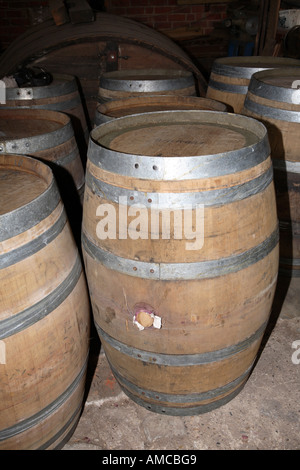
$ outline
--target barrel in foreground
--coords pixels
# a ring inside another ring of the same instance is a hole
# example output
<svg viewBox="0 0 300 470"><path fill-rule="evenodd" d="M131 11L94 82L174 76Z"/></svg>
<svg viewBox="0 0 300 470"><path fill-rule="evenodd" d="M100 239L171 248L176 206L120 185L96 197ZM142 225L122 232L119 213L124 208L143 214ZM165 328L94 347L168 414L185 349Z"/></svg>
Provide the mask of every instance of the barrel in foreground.
<svg viewBox="0 0 300 470"><path fill-rule="evenodd" d="M211 111L181 111L147 113L119 118L98 127L91 131L83 212L82 247L95 324L112 370L125 393L138 403L155 412L177 415L190 415L209 411L226 403L239 393L250 374L269 318L278 273L278 226L270 150L265 127L256 120L243 116Z"/></svg>
<svg viewBox="0 0 300 470"><path fill-rule="evenodd" d="M90 319L89 301L86 283L78 250L73 238L52 172L47 165L30 157L18 155L0 155L0 184L1 192L0 215L0 294L1 298L0 317L0 375L1 379L0 402L0 450L32 450L61 448L75 429L82 408L88 359Z"/></svg>

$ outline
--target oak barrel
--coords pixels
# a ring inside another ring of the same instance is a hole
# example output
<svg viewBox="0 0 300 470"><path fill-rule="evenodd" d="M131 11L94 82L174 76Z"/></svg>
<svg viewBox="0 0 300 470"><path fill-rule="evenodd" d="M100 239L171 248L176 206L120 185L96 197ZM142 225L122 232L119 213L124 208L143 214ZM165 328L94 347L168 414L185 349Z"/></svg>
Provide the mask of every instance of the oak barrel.
<svg viewBox="0 0 300 470"><path fill-rule="evenodd" d="M0 109L5 108L22 108L45 109L63 112L70 116L76 140L82 155L86 154L86 144L88 143L89 131L85 114L84 107L79 91L76 77L68 74L53 74L53 80L49 85L43 86L32 86L12 87L6 89L6 103L0 105Z"/></svg>
<svg viewBox="0 0 300 470"><path fill-rule="evenodd" d="M94 121L94 127L110 120L128 115L147 112L186 109L197 109L221 111L227 111L227 107L226 105L215 100L201 97L174 95L147 95L143 94L142 96L136 96L129 98L125 98L118 100L102 103L97 106Z"/></svg>
<svg viewBox="0 0 300 470"><path fill-rule="evenodd" d="M100 77L98 95L98 101L101 103L108 101L131 97L133 96L163 94L191 96L196 95L196 86L194 77L192 72L178 69L153 69L148 69L126 70L120 70L105 73Z"/></svg>
<svg viewBox="0 0 300 470"><path fill-rule="evenodd" d="M139 114L118 118L93 129L90 134L83 213L82 247L95 324L111 368L123 390L136 402L155 412L177 415L191 415L209 411L231 400L242 388L250 373L268 321L278 273L278 225L270 150L265 126L256 120L244 116L213 111L181 110Z"/></svg>
<svg viewBox="0 0 300 470"><path fill-rule="evenodd" d="M61 448L75 429L82 407L85 384L89 343L90 315L88 292L81 261L51 169L43 163L30 157L18 155L0 155L0 294L1 298L0 313L0 450L29 450Z"/></svg>
<svg viewBox="0 0 300 470"><path fill-rule="evenodd" d="M300 141L300 92L297 88L300 84L300 69L292 68L262 71L253 75L250 83L243 110L243 114L253 117L263 122L268 131L271 148L271 154L273 163L278 215L280 227L280 272L287 275L300 276L300 157L299 153Z"/></svg>
<svg viewBox="0 0 300 470"><path fill-rule="evenodd" d="M223 102L232 107L232 110L237 113L241 113L248 88L252 74L266 69L279 68L290 66L300 66L300 61L295 59L279 57L251 56L253 57L231 57L219 58L214 61L208 83L206 97L214 99Z"/></svg>

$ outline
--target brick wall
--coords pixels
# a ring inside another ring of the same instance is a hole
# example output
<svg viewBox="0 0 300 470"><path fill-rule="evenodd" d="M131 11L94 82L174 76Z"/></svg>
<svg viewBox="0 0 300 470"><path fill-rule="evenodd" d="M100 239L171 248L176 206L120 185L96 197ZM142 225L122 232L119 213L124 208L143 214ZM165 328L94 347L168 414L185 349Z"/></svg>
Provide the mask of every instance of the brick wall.
<svg viewBox="0 0 300 470"><path fill-rule="evenodd" d="M197 28L198 33L202 35L208 35L213 30L215 22L219 22L226 17L226 3L222 4L186 5L178 5L176 0L108 0L102 1L92 0L93 7L98 4L109 13L128 17L145 24L157 30L166 31L183 28ZM5 48L17 37L32 25L40 23L50 16L49 8L47 0L42 1L34 0L25 1L19 0L0 0L0 50Z"/></svg>
<svg viewBox="0 0 300 470"><path fill-rule="evenodd" d="M227 5L225 2L221 4L182 5L178 5L177 0L105 0L105 7L107 12L118 15L125 16L145 24L155 29L163 31L168 30L172 30L182 28L192 28L196 27L200 30L202 35L209 35L214 28L214 24L223 20L226 16Z"/></svg>
<svg viewBox="0 0 300 470"><path fill-rule="evenodd" d="M6 48L13 40L24 32L32 25L39 23L45 20L50 14L47 0L42 1L38 0L25 1L19 0L0 0L0 50Z"/></svg>

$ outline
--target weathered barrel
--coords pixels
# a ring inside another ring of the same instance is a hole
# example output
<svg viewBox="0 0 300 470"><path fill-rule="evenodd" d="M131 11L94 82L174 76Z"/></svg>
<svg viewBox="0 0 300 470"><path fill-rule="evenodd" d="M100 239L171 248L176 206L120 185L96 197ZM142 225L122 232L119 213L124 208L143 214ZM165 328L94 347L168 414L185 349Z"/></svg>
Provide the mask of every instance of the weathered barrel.
<svg viewBox="0 0 300 470"><path fill-rule="evenodd" d="M268 321L278 273L278 225L271 159L266 129L260 122L244 116L212 111L181 110L140 114L118 118L93 129L90 136L83 210L82 247L95 324L112 370L125 393L138 403L155 412L177 415L190 415L209 411L227 402L239 393L249 376Z"/></svg>
<svg viewBox="0 0 300 470"><path fill-rule="evenodd" d="M276 70L269 70L257 73L252 76L244 106L243 114L253 117L263 122L268 129L274 172L274 180L276 192L277 206L280 228L280 272L294 276L300 276L300 157L299 153L300 141L300 92L297 88L300 84L300 69L287 68Z"/></svg>
<svg viewBox="0 0 300 470"><path fill-rule="evenodd" d="M81 261L52 172L47 165L30 157L18 155L0 155L0 300L0 450L28 450L60 448L74 431L81 411L85 389L89 341L90 311L87 287Z"/></svg>
<svg viewBox="0 0 300 470"><path fill-rule="evenodd" d="M300 60L280 57L271 57L253 56L251 57L228 57L216 59L213 64L207 88L206 97L214 99L223 102L232 107L232 110L237 113L241 113L248 88L248 86L252 75L257 72L267 69L287 67L288 66L300 66Z"/></svg>
<svg viewBox="0 0 300 470"><path fill-rule="evenodd" d="M226 105L215 100L201 97L174 95L147 95L143 94L142 96L136 96L129 98L124 98L119 100L102 103L97 106L94 121L94 126L97 126L112 119L133 114L157 111L162 111L186 109L186 110L193 109L204 110L227 111L227 107Z"/></svg>
<svg viewBox="0 0 300 470"><path fill-rule="evenodd" d="M161 69L156 69L123 70L119 70L105 73L100 77L98 95L98 101L102 103L107 101L116 100L133 96L139 96L142 94L150 95L161 94L192 96L197 94L195 80L192 72L183 70Z"/></svg>
<svg viewBox="0 0 300 470"><path fill-rule="evenodd" d="M83 157L86 152L86 144L88 143L89 131L83 105L77 83L76 77L66 74L53 74L53 80L49 85L43 86L35 86L29 87L27 86L6 88L6 103L0 104L0 109L5 108L22 108L45 109L63 112L70 116L76 140Z"/></svg>
<svg viewBox="0 0 300 470"><path fill-rule="evenodd" d="M38 158L49 165L53 171L71 224L75 233L80 231L83 194L84 190L84 169L75 137L70 117L61 112L41 109L0 109L0 154L20 154L32 156Z"/></svg>

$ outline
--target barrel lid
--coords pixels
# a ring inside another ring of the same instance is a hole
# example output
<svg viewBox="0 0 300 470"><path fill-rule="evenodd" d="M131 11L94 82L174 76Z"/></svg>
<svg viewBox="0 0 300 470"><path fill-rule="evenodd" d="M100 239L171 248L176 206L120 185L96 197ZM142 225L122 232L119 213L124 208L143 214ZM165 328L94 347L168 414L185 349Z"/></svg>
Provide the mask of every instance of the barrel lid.
<svg viewBox="0 0 300 470"><path fill-rule="evenodd" d="M119 70L111 72L107 72L102 75L100 79L100 87L111 90L133 92L153 92L176 89L190 86L195 84L192 72L183 70L161 69L142 69L132 70L128 70Z"/></svg>
<svg viewBox="0 0 300 470"><path fill-rule="evenodd" d="M236 57L229 57L219 58L214 61L212 68L212 72L218 74L238 78L250 78L254 73L268 69L273 69L273 68L294 66L299 67L300 65L300 60L282 57L260 56L243 57L240 56Z"/></svg>
<svg viewBox="0 0 300 470"><path fill-rule="evenodd" d="M180 110L145 113L122 117L106 123L94 129L91 134L88 157L91 161L105 170L137 178L158 180L189 179L208 177L227 174L249 168L265 160L269 154L269 145L265 126L256 120L243 116L220 112L196 110Z"/></svg>
<svg viewBox="0 0 300 470"><path fill-rule="evenodd" d="M99 114L114 118L120 117L132 114L139 114L145 112L149 112L186 109L197 109L221 111L225 111L228 109L226 104L209 98L193 96L169 95L145 95L119 99L106 102L99 104L96 109L96 115Z"/></svg>
<svg viewBox="0 0 300 470"><path fill-rule="evenodd" d="M50 85L43 86L27 87L20 87L6 88L6 100L32 100L53 97L58 96L62 96L77 91L77 85L75 77L71 75L63 74L53 74L53 80Z"/></svg>
<svg viewBox="0 0 300 470"><path fill-rule="evenodd" d="M26 156L9 154L0 155L0 242L14 236L35 225L52 212L57 205L60 197L53 175L52 170L44 163L36 159Z"/></svg>
<svg viewBox="0 0 300 470"><path fill-rule="evenodd" d="M300 105L300 94L298 88L300 88L300 68L290 67L277 69L267 70L255 73L252 77L249 86L249 91L254 94L261 97L276 101L293 104Z"/></svg>
<svg viewBox="0 0 300 470"><path fill-rule="evenodd" d="M31 155L41 150L48 149L61 144L72 137L74 134L70 118L66 114L56 111L52 111L41 109L22 109L15 108L11 109L0 109L0 153L26 154Z"/></svg>

